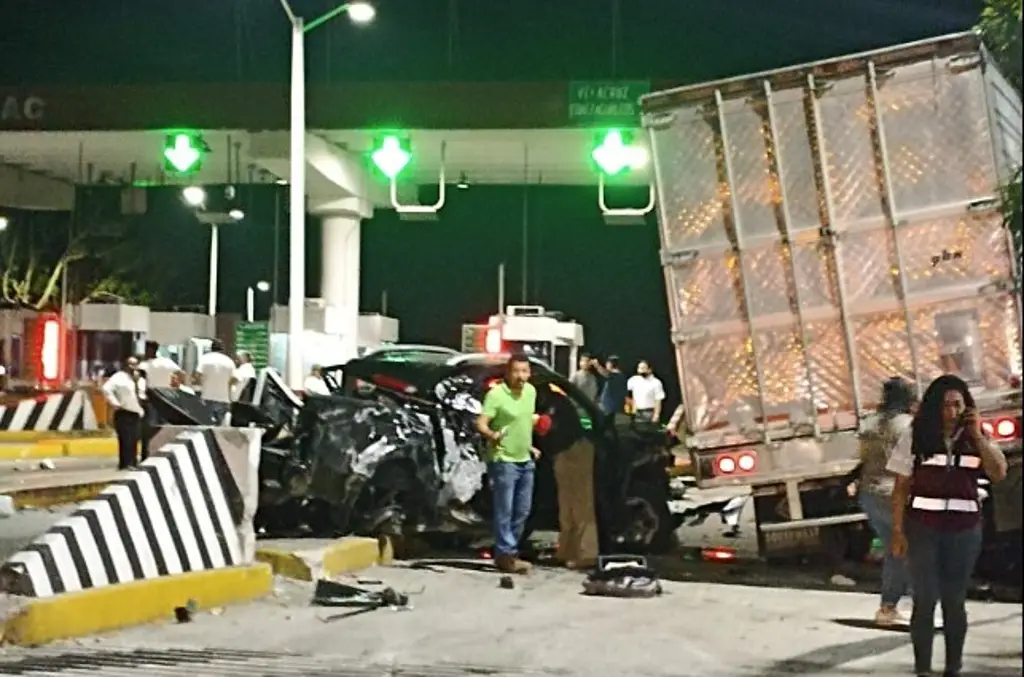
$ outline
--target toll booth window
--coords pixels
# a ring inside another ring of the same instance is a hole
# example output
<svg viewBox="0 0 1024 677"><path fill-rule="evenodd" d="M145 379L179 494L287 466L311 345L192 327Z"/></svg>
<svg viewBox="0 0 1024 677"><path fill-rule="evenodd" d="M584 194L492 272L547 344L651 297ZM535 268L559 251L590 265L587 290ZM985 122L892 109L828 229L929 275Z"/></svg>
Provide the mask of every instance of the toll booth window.
<svg viewBox="0 0 1024 677"><path fill-rule="evenodd" d="M935 330L941 366L944 371L957 374L972 386L982 385L984 381L983 358L983 344L981 337L978 312L973 310L942 313L935 316Z"/></svg>

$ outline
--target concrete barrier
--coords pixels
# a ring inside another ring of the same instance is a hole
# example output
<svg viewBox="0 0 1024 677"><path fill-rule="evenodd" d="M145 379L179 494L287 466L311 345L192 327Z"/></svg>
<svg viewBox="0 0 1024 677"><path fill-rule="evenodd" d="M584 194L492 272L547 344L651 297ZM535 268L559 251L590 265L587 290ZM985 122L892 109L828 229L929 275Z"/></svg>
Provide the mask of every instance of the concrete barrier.
<svg viewBox="0 0 1024 677"><path fill-rule="evenodd" d="M25 603L3 622L5 641L30 644L90 634L170 617L178 607L208 608L259 597L271 592L273 572L267 564L255 564L255 539L251 522L256 506L261 431L254 429L164 428L153 441L154 454L137 469L118 478L70 516L60 521L0 567L0 590L25 597Z"/></svg>
<svg viewBox="0 0 1024 677"><path fill-rule="evenodd" d="M16 441L25 438L22 436L40 433L65 433L75 431L95 431L99 428L91 397L83 390L53 393L24 399L0 407L0 441Z"/></svg>

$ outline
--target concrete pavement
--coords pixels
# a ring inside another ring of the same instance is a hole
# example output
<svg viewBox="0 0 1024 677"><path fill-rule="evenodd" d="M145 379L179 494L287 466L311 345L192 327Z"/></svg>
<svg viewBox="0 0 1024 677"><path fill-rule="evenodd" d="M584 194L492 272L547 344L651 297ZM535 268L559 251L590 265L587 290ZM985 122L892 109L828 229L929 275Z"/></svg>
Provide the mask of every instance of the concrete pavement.
<svg viewBox="0 0 1024 677"><path fill-rule="evenodd" d="M148 626L93 639L53 645L37 651L10 647L0 659L0 674L34 668L47 675L238 675L417 675L421 677L483 674L497 676L556 675L567 677L772 677L783 675L847 676L852 675L904 676L910 673L909 637L905 633L872 629L861 622L872 614L877 603L874 595L692 583L667 583L664 597L646 600L589 598L580 594L581 575L545 569L518 580L516 590L499 590L497 574L449 567L426 572L393 566L372 568L360 575L411 594L411 608L345 616L353 609L310 607L311 584L279 579L274 598L196 617L191 623ZM1021 606L972 603L966 677L1004 677L1021 674ZM942 655L940 638L936 639L936 656ZM61 666L78 665L74 671L61 670Z"/></svg>

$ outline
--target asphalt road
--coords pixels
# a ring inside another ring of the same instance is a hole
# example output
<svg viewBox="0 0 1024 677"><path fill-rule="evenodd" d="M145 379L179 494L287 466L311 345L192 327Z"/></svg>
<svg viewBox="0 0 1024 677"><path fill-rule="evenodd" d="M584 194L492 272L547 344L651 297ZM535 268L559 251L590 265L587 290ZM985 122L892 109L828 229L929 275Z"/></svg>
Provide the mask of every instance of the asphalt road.
<svg viewBox="0 0 1024 677"><path fill-rule="evenodd" d="M716 584L667 582L662 597L650 599L593 598L580 594L581 575L549 568L518 579L515 590L500 590L495 572L443 567L428 571L378 566L360 575L410 594L411 607L405 610L383 609L355 615L356 609L311 606L311 585L279 580L273 599L198 615L189 623L156 625L40 649L9 648L0 658L0 674L154 676L158 675L361 676L453 677L457 675L599 677L776 677L783 675L847 676L852 675L904 676L909 673L911 655L907 633L868 628L860 621L874 612L874 596L816 591L752 588ZM971 603L972 621L965 677L1007 677L1021 674L1021 606Z"/></svg>

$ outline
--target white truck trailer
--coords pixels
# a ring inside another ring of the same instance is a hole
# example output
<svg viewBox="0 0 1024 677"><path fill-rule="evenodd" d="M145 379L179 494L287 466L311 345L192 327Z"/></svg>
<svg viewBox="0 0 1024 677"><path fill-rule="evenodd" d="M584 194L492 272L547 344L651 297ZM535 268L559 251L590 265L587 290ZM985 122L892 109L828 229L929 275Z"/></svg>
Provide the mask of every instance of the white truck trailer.
<svg viewBox="0 0 1024 677"><path fill-rule="evenodd" d="M863 516L845 489L859 461L858 431L878 402L883 381L902 375L921 390L940 373L957 372L971 384L991 433L1008 451L1020 453L1021 304L1018 263L1000 213L999 188L1021 163L1021 101L992 63L976 34L958 34L839 58L653 93L642 98L643 124L649 133L655 175L662 260L688 431L687 442L701 486L750 485L754 498L762 553L804 549L827 534L863 532ZM1016 523L1020 522L1020 469L1016 465Z"/></svg>

